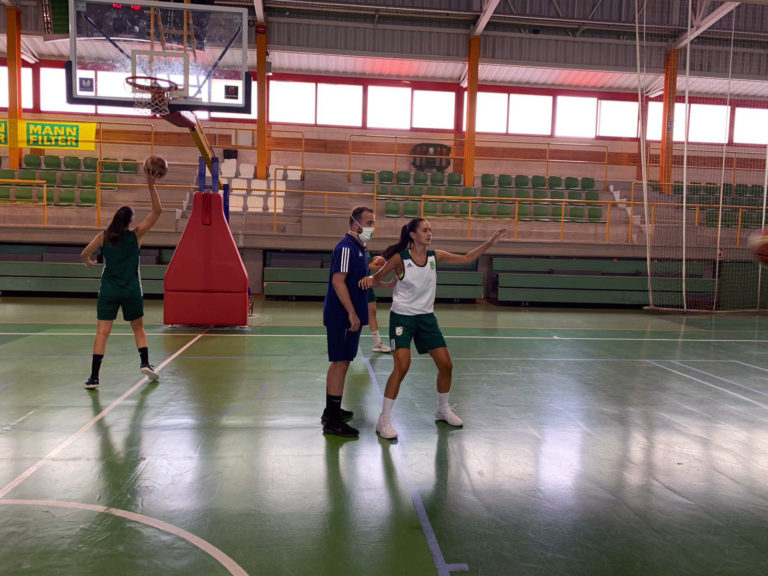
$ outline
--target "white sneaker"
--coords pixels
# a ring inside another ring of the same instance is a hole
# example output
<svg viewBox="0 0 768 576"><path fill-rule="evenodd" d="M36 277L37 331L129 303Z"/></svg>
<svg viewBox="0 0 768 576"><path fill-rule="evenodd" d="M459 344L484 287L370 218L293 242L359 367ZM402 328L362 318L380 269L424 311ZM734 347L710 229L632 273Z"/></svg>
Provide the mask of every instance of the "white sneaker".
<svg viewBox="0 0 768 576"><path fill-rule="evenodd" d="M382 438L389 440L396 440L398 435L397 432L392 425L391 421L391 417L385 417L382 412L379 417L376 427L376 433Z"/></svg>
<svg viewBox="0 0 768 576"><path fill-rule="evenodd" d="M445 422L451 426L456 427L463 427L463 422L452 410L450 406L446 406L445 408L438 408L435 414L435 420Z"/></svg>
<svg viewBox="0 0 768 576"><path fill-rule="evenodd" d="M391 348L385 344L384 344L382 340L381 342L374 344L372 351L374 352L385 353L391 353Z"/></svg>

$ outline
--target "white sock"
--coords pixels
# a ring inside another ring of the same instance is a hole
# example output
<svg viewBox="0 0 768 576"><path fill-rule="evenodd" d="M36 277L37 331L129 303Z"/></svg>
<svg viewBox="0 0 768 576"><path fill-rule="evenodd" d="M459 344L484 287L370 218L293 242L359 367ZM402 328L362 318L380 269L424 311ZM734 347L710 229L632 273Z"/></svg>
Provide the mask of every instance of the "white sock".
<svg viewBox="0 0 768 576"><path fill-rule="evenodd" d="M376 345L378 345L382 344L381 338L378 330L374 331L370 331L373 337L375 346Z"/></svg>
<svg viewBox="0 0 768 576"><path fill-rule="evenodd" d="M386 417L391 418L391 414L395 399L391 399L384 396L382 411L382 415Z"/></svg>
<svg viewBox="0 0 768 576"><path fill-rule="evenodd" d="M448 407L450 393L438 393L438 409L442 409Z"/></svg>

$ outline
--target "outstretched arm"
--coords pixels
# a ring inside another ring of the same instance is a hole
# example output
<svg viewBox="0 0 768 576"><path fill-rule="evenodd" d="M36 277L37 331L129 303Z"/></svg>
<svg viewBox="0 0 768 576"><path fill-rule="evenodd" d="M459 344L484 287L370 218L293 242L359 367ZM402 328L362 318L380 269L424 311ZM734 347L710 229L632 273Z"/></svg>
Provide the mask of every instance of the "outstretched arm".
<svg viewBox="0 0 768 576"><path fill-rule="evenodd" d="M505 234L506 229L499 229L493 233L487 241L466 254L462 255L439 250L435 251L436 258L439 263L456 264L468 264L476 260L488 249L497 243L501 236Z"/></svg>
<svg viewBox="0 0 768 576"><path fill-rule="evenodd" d="M86 266L92 266L97 264L97 261L91 258L92 254L100 247L103 245L104 232L100 232L85 248L81 253L80 257L83 262Z"/></svg>
<svg viewBox="0 0 768 576"><path fill-rule="evenodd" d="M395 254L390 258L380 270L373 275L363 277L358 284L361 289L368 289L375 285L385 286L382 282L385 277L392 271L398 273L402 267L402 259L399 254Z"/></svg>
<svg viewBox="0 0 768 576"><path fill-rule="evenodd" d="M162 212L162 208L155 184L156 176L151 173L147 173L147 184L149 191L152 204L152 212L136 227L135 232L138 240L140 244L143 236L149 231L159 218Z"/></svg>

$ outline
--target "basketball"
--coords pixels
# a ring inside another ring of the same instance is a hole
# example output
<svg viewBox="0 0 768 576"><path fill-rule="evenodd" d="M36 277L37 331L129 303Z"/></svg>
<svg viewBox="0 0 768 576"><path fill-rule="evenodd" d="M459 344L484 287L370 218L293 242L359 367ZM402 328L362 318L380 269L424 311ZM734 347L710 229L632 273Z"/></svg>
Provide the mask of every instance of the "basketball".
<svg viewBox="0 0 768 576"><path fill-rule="evenodd" d="M763 229L753 233L748 240L748 246L752 251L756 259L762 264L768 266L768 228Z"/></svg>
<svg viewBox="0 0 768 576"><path fill-rule="evenodd" d="M143 168L145 173L154 175L158 179L164 177L168 170L168 165L166 161L162 156L150 155L145 159Z"/></svg>
<svg viewBox="0 0 768 576"><path fill-rule="evenodd" d="M376 272L382 268L386 264L386 260L381 256L374 256L371 260L369 265L369 269L374 272Z"/></svg>

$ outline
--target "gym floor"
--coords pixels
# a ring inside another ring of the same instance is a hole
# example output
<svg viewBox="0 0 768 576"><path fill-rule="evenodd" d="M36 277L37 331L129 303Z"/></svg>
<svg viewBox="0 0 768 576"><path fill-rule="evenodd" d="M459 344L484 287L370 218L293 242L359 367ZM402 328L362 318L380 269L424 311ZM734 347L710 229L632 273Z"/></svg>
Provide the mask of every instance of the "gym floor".
<svg viewBox="0 0 768 576"><path fill-rule="evenodd" d="M320 302L258 302L247 330L210 330L162 326L162 301L147 301L146 318L151 360L160 371L160 383L148 384L138 370L139 360L129 326L119 319L108 342L99 392L85 391L95 327L95 299L0 298L0 574L335 575L712 575L765 576L768 565L768 315L663 315L644 311L571 310L439 304L436 311L454 360L452 403L466 424L460 431L433 421L435 368L430 358L415 355L392 416L401 438L393 445L373 433L392 357L371 353L372 340L366 328L347 380L343 407L354 410L358 441L323 436L320 425L327 360ZM379 321L386 327L389 307L379 304Z"/></svg>

